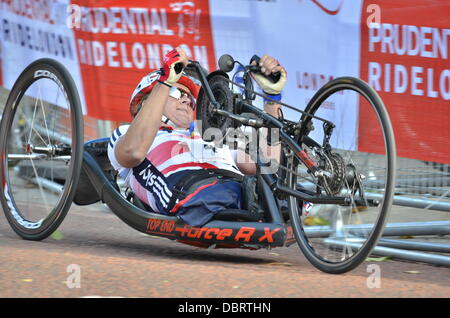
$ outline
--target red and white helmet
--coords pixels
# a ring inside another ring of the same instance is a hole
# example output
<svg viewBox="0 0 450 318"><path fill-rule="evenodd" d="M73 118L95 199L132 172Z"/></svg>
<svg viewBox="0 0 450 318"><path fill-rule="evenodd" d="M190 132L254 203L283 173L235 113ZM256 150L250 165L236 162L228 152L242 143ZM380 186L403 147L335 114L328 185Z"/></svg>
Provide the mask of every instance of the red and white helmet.
<svg viewBox="0 0 450 318"><path fill-rule="evenodd" d="M142 78L140 82L137 86L132 95L130 101L130 113L133 119L138 111L138 106L141 101L145 96L149 94L155 85L161 74L159 70L150 73ZM187 87L191 93L193 97L197 100L199 91L199 87L187 76L183 74L177 82Z"/></svg>

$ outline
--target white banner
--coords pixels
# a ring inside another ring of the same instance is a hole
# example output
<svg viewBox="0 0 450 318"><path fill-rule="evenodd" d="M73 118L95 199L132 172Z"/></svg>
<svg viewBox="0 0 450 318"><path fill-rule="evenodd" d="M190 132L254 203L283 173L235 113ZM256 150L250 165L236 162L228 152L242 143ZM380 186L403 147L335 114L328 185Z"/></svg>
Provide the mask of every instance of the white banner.
<svg viewBox="0 0 450 318"><path fill-rule="evenodd" d="M73 31L67 25L68 14L67 9L70 0L60 0L56 1L13 1L0 3L0 27L3 86L10 90L21 72L31 63L40 58L51 58L60 62L68 69L76 84L82 102L83 113L86 113L83 90ZM45 83L40 92L33 90L26 93L35 94L42 94L42 99L54 104L55 93L51 94L52 98L46 98Z"/></svg>
<svg viewBox="0 0 450 318"><path fill-rule="evenodd" d="M288 82L283 92L283 102L303 110L315 92L331 79L341 76L359 76L360 38L360 22L361 0L315 0L311 1L283 0L260 1L250 0L211 0L212 27L217 58L226 52L246 65L253 54L262 55L267 54L277 58L288 72ZM328 107L322 109L317 115L324 115L328 119L340 121L345 114L346 122L344 135L339 137L339 141L345 141L346 145L335 145L347 149L356 149L357 102L356 95L345 94L329 100ZM284 108L285 118L297 121L300 117L300 113ZM338 106L345 102L345 106Z"/></svg>

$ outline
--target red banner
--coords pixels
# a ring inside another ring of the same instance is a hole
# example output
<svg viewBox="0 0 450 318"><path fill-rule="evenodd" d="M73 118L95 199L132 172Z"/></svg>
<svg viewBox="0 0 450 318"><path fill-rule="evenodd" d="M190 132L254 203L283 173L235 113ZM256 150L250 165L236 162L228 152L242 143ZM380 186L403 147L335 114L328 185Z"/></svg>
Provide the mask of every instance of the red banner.
<svg viewBox="0 0 450 318"><path fill-rule="evenodd" d="M160 68L163 55L179 45L186 51L189 57L200 62L207 69L214 69L215 59L210 20L208 1L192 0L188 2L169 2L162 0L98 1L88 0L72 0L72 11L78 57L81 69L85 98L89 115L99 119L117 121L129 121L129 99L140 79L151 70Z"/></svg>
<svg viewBox="0 0 450 318"><path fill-rule="evenodd" d="M409 0L406 6L403 0L365 0L361 17L361 78L375 88L383 100L388 110L394 127L398 156L450 164L450 42L450 5L449 1L419 0ZM360 137L359 150L380 152L379 145L374 139L380 137L373 135L373 139ZM361 111L360 116L360 134L373 134L367 127L371 120L367 112Z"/></svg>

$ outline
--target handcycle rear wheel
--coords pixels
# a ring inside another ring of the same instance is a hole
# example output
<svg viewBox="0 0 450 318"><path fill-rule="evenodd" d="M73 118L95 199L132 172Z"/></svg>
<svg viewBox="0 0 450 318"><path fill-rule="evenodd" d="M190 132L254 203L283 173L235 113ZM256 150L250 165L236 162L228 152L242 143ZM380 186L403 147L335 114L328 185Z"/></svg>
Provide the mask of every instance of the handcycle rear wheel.
<svg viewBox="0 0 450 318"><path fill-rule="evenodd" d="M288 197L289 212L294 234L298 244L304 255L314 266L322 271L335 274L347 272L362 263L375 247L382 233L392 201L395 182L395 162L396 152L393 131L386 108L376 92L363 81L356 78L344 77L333 80L320 89L309 102L301 119L301 129L297 141L315 163L328 174L320 176L313 175L296 156L289 154L283 158L287 168L287 185L292 188L308 190L312 193L321 196L347 197L350 204L346 205L328 204L316 204L308 211L311 205L293 196ZM313 118L307 115L315 115L321 118Z"/></svg>
<svg viewBox="0 0 450 318"><path fill-rule="evenodd" d="M62 222L70 207L76 190L81 170L83 151L83 117L81 105L76 86L67 69L57 61L50 59L40 59L29 65L20 75L9 94L0 125L0 149L2 153L0 160L0 199L4 213L13 230L21 237L28 240L41 240L52 234Z"/></svg>

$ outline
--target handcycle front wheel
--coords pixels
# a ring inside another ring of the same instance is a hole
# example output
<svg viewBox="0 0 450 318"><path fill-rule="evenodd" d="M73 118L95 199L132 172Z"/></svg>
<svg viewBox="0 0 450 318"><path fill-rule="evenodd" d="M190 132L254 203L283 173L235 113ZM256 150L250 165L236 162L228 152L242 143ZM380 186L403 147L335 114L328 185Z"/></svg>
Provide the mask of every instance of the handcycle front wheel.
<svg viewBox="0 0 450 318"><path fill-rule="evenodd" d="M396 151L393 130L386 108L377 93L366 83L360 79L349 77L342 77L329 82L316 93L308 104L302 117L300 133L296 138L298 143L318 168L325 172L321 175L315 175L294 155L285 153L284 162L287 166L287 187L302 191L307 191L317 197L338 197L347 199L348 204L308 204L291 195L288 200L290 219L297 242L304 255L315 267L325 272L335 274L347 272L362 263L375 247L382 233L392 201L395 183L395 165Z"/></svg>
<svg viewBox="0 0 450 318"><path fill-rule="evenodd" d="M80 174L83 154L83 115L79 96L74 82L67 69L57 61L50 59L40 59L29 65L20 75L9 94L0 124L0 148L2 155L0 159L0 199L4 213L13 230L21 237L28 240L41 240L52 234L62 222L70 207L77 187Z"/></svg>

